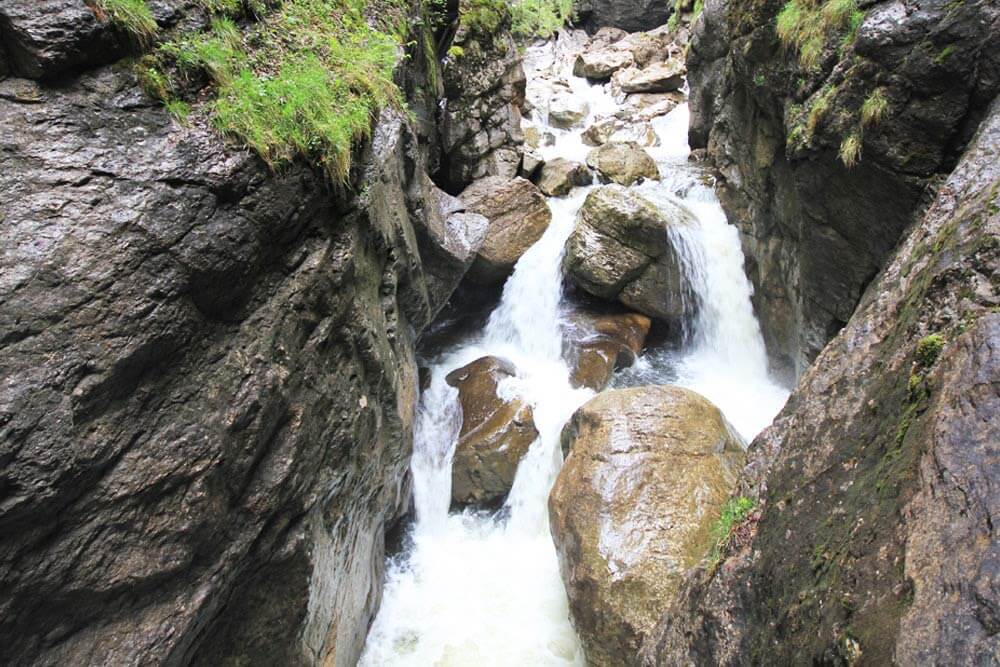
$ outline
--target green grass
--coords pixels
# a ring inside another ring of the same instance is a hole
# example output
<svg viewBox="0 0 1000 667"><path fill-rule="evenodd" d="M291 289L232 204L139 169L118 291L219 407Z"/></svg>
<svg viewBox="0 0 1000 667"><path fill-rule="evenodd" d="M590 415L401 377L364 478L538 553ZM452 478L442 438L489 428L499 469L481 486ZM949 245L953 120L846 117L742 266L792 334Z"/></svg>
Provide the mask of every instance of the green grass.
<svg viewBox="0 0 1000 667"><path fill-rule="evenodd" d="M727 543L734 528L744 521L755 506L755 501L745 496L739 496L727 500L722 509L719 518L710 530L711 543L712 547L709 556L710 566L714 567L721 557L721 552Z"/></svg>
<svg viewBox="0 0 1000 667"><path fill-rule="evenodd" d="M836 34L843 33L842 43L851 43L864 15L858 8L856 0L790 0L783 6L776 19L776 27L779 38L784 46L797 49L800 65L808 70L818 65L830 38Z"/></svg>
<svg viewBox="0 0 1000 667"><path fill-rule="evenodd" d="M810 106L807 118L807 127L810 134L814 133L820 121L829 110L837 93L837 86L831 85L820 94L816 96Z"/></svg>
<svg viewBox="0 0 1000 667"><path fill-rule="evenodd" d="M175 100L170 100L165 103L165 108L176 120L182 124L186 124L191 113L191 108L185 101L173 99Z"/></svg>
<svg viewBox="0 0 1000 667"><path fill-rule="evenodd" d="M869 96L862 105L861 110L861 117L863 126L875 125L882 121L888 112L889 104L885 89L883 88L876 88Z"/></svg>
<svg viewBox="0 0 1000 667"><path fill-rule="evenodd" d="M862 145L860 133L854 132L845 137L841 143L839 151L839 157L843 164L849 168L854 166L860 161Z"/></svg>
<svg viewBox="0 0 1000 667"><path fill-rule="evenodd" d="M573 11L573 0L521 0L512 4L510 9L512 17L512 30L515 34L526 37L537 37L548 38L565 25L572 15Z"/></svg>
<svg viewBox="0 0 1000 667"><path fill-rule="evenodd" d="M151 44L156 35L158 27L150 9L143 0L98 0L97 5L98 9L106 15L110 21L133 37L140 45L145 46Z"/></svg>
<svg viewBox="0 0 1000 667"><path fill-rule="evenodd" d="M491 35L497 31L510 15L510 11L506 2L502 0L460 0L459 7L459 13L460 23L471 32L483 35Z"/></svg>
<svg viewBox="0 0 1000 667"><path fill-rule="evenodd" d="M354 144L369 137L377 114L387 106L403 106L402 94L392 78L401 50L401 36L395 32L402 24L403 0L386 0L378 4L379 21L372 25L367 18L374 3L367 0L287 0L244 35L229 18L219 14L206 32L184 35L162 45L140 72L145 88L168 103L179 86L162 72L167 68L188 82L207 76L215 96L207 105L215 127L257 153L271 168L279 168L298 157L324 168L333 182L344 184L349 179ZM223 14L234 5L226 0L211 0Z"/></svg>

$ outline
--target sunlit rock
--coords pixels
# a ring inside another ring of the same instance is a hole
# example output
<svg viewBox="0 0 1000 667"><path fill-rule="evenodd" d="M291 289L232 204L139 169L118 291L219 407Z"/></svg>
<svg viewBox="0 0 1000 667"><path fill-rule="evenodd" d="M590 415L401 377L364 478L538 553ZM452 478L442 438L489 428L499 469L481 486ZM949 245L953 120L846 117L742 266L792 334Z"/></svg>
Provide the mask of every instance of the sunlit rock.
<svg viewBox="0 0 1000 667"><path fill-rule="evenodd" d="M638 664L638 650L680 585L685 571L705 557L711 546L710 532L745 460L741 443L718 409L701 395L676 386L635 388L603 392L580 408L563 431L562 444L568 456L549 497L550 526L559 556L561 574L568 593L572 618L585 649L589 666L616 667Z"/></svg>

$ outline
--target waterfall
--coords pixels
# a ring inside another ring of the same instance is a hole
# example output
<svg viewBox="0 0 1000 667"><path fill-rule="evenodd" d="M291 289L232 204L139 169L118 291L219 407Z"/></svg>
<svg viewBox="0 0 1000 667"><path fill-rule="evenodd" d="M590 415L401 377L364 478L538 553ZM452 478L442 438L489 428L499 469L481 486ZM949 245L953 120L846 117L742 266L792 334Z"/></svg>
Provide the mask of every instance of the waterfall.
<svg viewBox="0 0 1000 667"><path fill-rule="evenodd" d="M567 197L550 199L553 221L539 241L521 257L483 331L434 360L419 406L412 464L416 517L407 551L389 564L381 609L370 632L360 664L374 666L584 665L584 657L572 625L547 520L547 497L562 462L559 433L574 411L594 394L570 385L570 369L563 356L562 315L564 307L561 268L562 251L589 188L576 188ZM751 437L775 415L788 392L768 380L763 342L753 311L737 232L727 221L710 188L687 162L687 110L683 105L653 124L662 142L650 151L665 178L636 187L653 203L667 199L684 204L699 224L679 234L682 260L700 307L685 348L644 353L634 369L619 374L616 384L679 383L699 391L718 404L745 438ZM444 378L451 371L488 354L506 358L518 368L518 375L503 381L498 389L504 396L518 396L532 406L538 438L520 464L512 490L501 513L471 512L449 513L452 456L462 420L456 392ZM533 119L557 137L554 144L544 148L544 156L582 160L589 148L580 141L580 129L562 130L545 126L544 113ZM617 108L608 90L560 72L589 104L591 118ZM544 67L566 68L571 58L555 64L551 45L528 49L529 90Z"/></svg>

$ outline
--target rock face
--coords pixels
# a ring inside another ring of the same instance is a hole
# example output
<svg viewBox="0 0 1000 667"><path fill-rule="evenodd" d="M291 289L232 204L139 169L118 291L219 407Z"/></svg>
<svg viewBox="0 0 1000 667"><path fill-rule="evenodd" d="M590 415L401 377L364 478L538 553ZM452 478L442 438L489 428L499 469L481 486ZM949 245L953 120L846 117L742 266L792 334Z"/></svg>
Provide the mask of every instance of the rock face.
<svg viewBox="0 0 1000 667"><path fill-rule="evenodd" d="M452 504L459 507L471 505L489 507L499 506L510 491L520 461L538 436L533 421L531 407L519 399L505 400L498 395L498 383L508 377L516 375L516 368L508 360L492 357L484 357L448 374L447 382L458 389L463 416L462 426L454 454L452 470Z"/></svg>
<svg viewBox="0 0 1000 667"><path fill-rule="evenodd" d="M797 48L782 46L774 29L781 3L758 3L751 6L709 0L696 26L688 59L691 117L690 142L693 148L705 147L721 175L719 195L731 221L740 226L756 306L771 356L791 374L799 374L849 318L866 286L881 268L922 203L925 188L948 173L1000 87L1000 10L995 3L966 3L959 7L928 0L905 5L889 0L864 5L864 17L853 40L831 31L812 68L799 65ZM837 155L846 148L851 158L860 160L850 169ZM871 100L880 111L863 117L862 108Z"/></svg>
<svg viewBox="0 0 1000 667"><path fill-rule="evenodd" d="M446 99L443 115L442 134L445 156L443 178L453 191L458 191L474 180L488 176L515 177L518 172L524 140L521 130L521 109L525 100L525 77L518 51L509 33L509 16L493 34L483 35L460 26L452 44L464 50L461 57L447 59L444 73L444 92Z"/></svg>
<svg viewBox="0 0 1000 667"><path fill-rule="evenodd" d="M585 165L561 158L556 158L545 163L541 169L537 184L540 190L545 194L551 196L560 196L569 193L573 187L589 185L593 182L593 176Z"/></svg>
<svg viewBox="0 0 1000 667"><path fill-rule="evenodd" d="M664 609L660 626L644 649L646 664L745 664L745 656L766 654L774 664L993 664L997 654L997 565L1000 553L996 522L1000 476L1000 318L996 279L1000 272L1000 165L995 158L1000 139L1000 104L995 103L976 138L923 217L907 237L846 326L821 353L774 424L752 443L742 481L744 492L757 495L764 510L745 541L731 548L719 569L693 578L676 604Z"/></svg>
<svg viewBox="0 0 1000 667"><path fill-rule="evenodd" d="M599 172L605 182L613 182L627 187L645 179L658 180L660 177L658 168L654 160L638 144L622 142L608 142L590 152L587 156L587 165Z"/></svg>
<svg viewBox="0 0 1000 667"><path fill-rule="evenodd" d="M619 186L606 186L591 192L582 207L574 230L567 241L563 267L567 279L586 292L603 299L619 301L628 307L652 317L674 323L686 316L692 297L687 292L680 262L667 230L670 225L686 225L691 223L690 213L678 206L662 211L637 194Z"/></svg>
<svg viewBox="0 0 1000 667"><path fill-rule="evenodd" d="M573 349L571 381L574 387L587 387L599 392L607 387L615 370L631 366L642 349L652 321L646 316L636 313L626 313L598 315L582 312L573 317L568 335Z"/></svg>
<svg viewBox="0 0 1000 667"><path fill-rule="evenodd" d="M551 212L545 199L538 187L523 178L488 177L474 183L461 193L461 199L471 212L484 216L489 222L488 230L469 275L470 279L482 284L493 284L502 282L508 276L521 255L540 238L551 221Z"/></svg>
<svg viewBox="0 0 1000 667"><path fill-rule="evenodd" d="M661 385L603 392L579 409L563 431L563 446L569 453L549 498L550 528L559 554L560 569L569 597L572 619L584 645L588 664L603 667L638 664L639 647L658 621L656 610L674 597L686 570L701 560L711 547L710 531L733 487L744 459L741 444L716 407L695 392L677 387Z"/></svg>
<svg viewBox="0 0 1000 667"><path fill-rule="evenodd" d="M354 664L380 597L385 532L408 506L407 470L417 389L414 339L434 316L478 250L486 222L434 187L427 175L436 130L386 113L356 162L368 196L335 195L323 176L299 163L272 174L258 158L229 145L196 113L185 128L139 90L129 68L117 64L70 77L67 69L91 65L46 27L44 52L16 62L14 72L41 76L43 83L11 78L0 81L0 535L0 664ZM15 11L29 3L3 3L0 40L11 59L25 41ZM39 8L85 3L31 3L38 24L59 18ZM81 40L87 40L92 20L80 18ZM418 118L434 118L434 109L419 108ZM422 81L416 64L407 77Z"/></svg>
<svg viewBox="0 0 1000 667"><path fill-rule="evenodd" d="M593 31L606 26L614 27L631 32L650 30L667 23L673 4L659 0L575 0L574 5L575 14L582 25Z"/></svg>

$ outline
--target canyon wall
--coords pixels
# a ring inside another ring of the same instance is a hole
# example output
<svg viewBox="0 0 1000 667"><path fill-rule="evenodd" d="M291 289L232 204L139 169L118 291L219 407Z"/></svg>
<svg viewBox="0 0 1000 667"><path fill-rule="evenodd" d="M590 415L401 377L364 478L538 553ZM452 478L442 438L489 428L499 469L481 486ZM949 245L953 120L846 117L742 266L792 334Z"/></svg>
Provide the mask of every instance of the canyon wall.
<svg viewBox="0 0 1000 667"><path fill-rule="evenodd" d="M408 463L418 388L414 341L454 290L482 239L487 221L436 187L429 176L440 168L436 86L437 54L418 51L402 62L398 75L413 113L383 112L371 141L357 148L350 186L332 186L326 175L300 161L273 172L256 156L223 139L202 115L180 124L140 89L128 61L113 62L135 45L84 2L12 0L0 8L0 530L0 662L7 664L354 664L380 597L385 533L409 506ZM181 0L150 3L161 29L208 22L198 3Z"/></svg>

